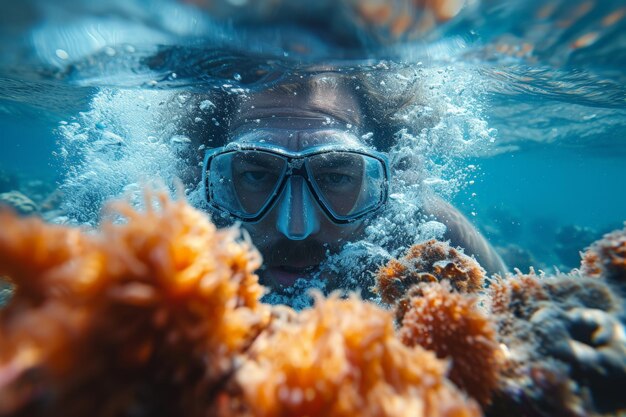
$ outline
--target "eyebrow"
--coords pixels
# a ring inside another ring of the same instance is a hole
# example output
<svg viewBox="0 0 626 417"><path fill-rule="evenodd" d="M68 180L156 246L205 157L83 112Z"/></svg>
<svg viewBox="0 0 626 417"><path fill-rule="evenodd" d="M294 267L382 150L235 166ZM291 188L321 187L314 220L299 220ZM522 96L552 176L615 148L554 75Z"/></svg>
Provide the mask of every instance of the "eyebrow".
<svg viewBox="0 0 626 417"><path fill-rule="evenodd" d="M258 166L266 168L278 168L276 163L278 157L273 157L262 155L257 154L253 154L254 151L237 151L237 154L233 157L234 161L232 162L239 164L245 164L254 166ZM245 156L239 152L246 152Z"/></svg>
<svg viewBox="0 0 626 417"><path fill-rule="evenodd" d="M358 163L360 162L355 156L349 155L335 155L333 160L331 160L329 165L323 166L323 168L331 169L342 168L348 167L352 169L358 168L360 164ZM326 155L332 155L332 152Z"/></svg>

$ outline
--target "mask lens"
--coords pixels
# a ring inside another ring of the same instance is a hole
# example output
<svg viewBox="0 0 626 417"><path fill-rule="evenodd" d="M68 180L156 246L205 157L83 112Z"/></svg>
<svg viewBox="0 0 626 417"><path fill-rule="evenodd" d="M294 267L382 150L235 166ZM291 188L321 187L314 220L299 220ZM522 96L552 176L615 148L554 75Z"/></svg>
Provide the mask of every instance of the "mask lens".
<svg viewBox="0 0 626 417"><path fill-rule="evenodd" d="M307 166L311 178L317 193L325 206L338 218L351 218L375 209L384 201L385 172L383 165L377 158L356 153L346 152L330 152L312 156L308 159Z"/></svg>
<svg viewBox="0 0 626 417"><path fill-rule="evenodd" d="M286 169L286 161L279 156L260 151L251 150L224 153L214 156L208 168L208 191L209 199L216 205L237 216L245 218L252 218L260 213L276 193Z"/></svg>

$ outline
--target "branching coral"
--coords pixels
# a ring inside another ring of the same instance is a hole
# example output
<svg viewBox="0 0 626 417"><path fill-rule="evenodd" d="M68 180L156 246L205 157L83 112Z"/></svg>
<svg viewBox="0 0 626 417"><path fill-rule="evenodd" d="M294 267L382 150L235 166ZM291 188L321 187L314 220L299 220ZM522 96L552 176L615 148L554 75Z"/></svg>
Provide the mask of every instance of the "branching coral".
<svg viewBox="0 0 626 417"><path fill-rule="evenodd" d="M431 353L419 348L411 349L405 346L396 338L390 313L374 305L362 302L355 298L344 300L333 297L326 300L318 299L314 308L301 313L296 320L272 326L255 341L249 352L249 359L237 372L236 377L241 395L229 398L228 411L239 410L236 415L275 416L469 416L480 414L476 403L464 400L462 396L445 378L446 365Z"/></svg>
<svg viewBox="0 0 626 417"><path fill-rule="evenodd" d="M249 245L237 241L232 230L219 231L201 214L182 202L174 202L161 195L146 200L146 213L139 213L124 205L118 205L117 210L126 217L126 224L106 224L98 235L46 225L35 219L20 220L8 212L1 213L3 229L0 235L0 274L9 276L15 283L17 290L8 307L0 312L0 415L123 415L131 410L138 414L181 415L204 415L211 389L232 371L235 354L243 351L264 325L269 316L269 310L258 301L263 292L253 271L260 266L260 257Z"/></svg>
<svg viewBox="0 0 626 417"><path fill-rule="evenodd" d="M484 405L489 403L492 391L497 387L503 357L496 339L495 327L492 322L477 306L477 298L450 292L449 285L435 284L420 284L420 293L409 298L408 309L403 319L399 334L402 341L409 346L419 346L433 351L441 358L449 358L451 362L450 379L467 393Z"/></svg>

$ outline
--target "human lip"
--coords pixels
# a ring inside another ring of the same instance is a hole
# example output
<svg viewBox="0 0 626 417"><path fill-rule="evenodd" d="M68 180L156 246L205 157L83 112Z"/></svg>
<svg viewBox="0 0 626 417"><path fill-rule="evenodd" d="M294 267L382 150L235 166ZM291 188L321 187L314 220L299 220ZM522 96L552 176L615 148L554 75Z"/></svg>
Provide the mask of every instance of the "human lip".
<svg viewBox="0 0 626 417"><path fill-rule="evenodd" d="M266 276L272 281L283 286L293 286L298 279L310 279L312 274L316 271L317 265L298 267L283 265L280 266L276 266L268 267L265 271Z"/></svg>

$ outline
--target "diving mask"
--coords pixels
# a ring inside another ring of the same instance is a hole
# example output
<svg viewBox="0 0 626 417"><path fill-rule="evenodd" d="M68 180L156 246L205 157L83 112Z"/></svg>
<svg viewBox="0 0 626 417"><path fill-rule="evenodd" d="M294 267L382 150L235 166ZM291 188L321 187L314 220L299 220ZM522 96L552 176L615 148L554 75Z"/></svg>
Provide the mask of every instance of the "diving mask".
<svg viewBox="0 0 626 417"><path fill-rule="evenodd" d="M348 149L341 145L324 145L297 152L290 151L278 146L235 142L223 147L208 150L205 155L203 169L203 183L207 202L214 208L221 210L242 221L255 222L263 218L274 205L292 177L299 176L304 180L312 196L327 216L337 224L349 223L368 215L382 207L387 200L389 173L387 158L383 154L366 149Z"/></svg>

